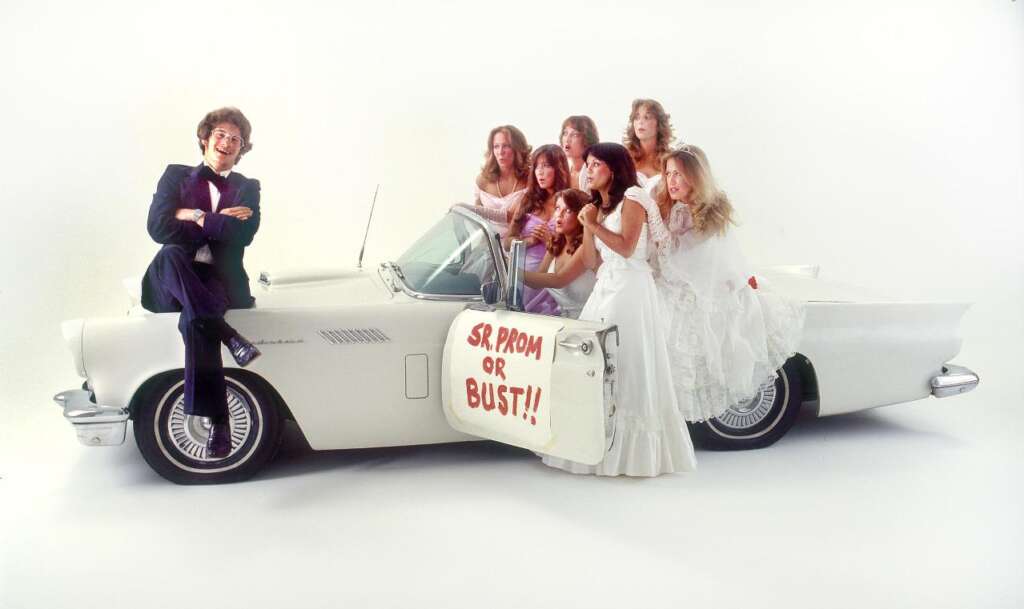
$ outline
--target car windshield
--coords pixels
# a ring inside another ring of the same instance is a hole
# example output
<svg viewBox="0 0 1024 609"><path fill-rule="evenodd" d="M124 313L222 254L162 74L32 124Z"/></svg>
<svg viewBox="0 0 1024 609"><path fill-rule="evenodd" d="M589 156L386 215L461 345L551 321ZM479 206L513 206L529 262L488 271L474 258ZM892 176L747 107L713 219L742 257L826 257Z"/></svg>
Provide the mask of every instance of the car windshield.
<svg viewBox="0 0 1024 609"><path fill-rule="evenodd" d="M411 246L397 261L406 284L412 290L423 294L454 296L479 296L482 283L496 281L496 269L489 245L489 239L484 226L458 213L449 213Z"/></svg>

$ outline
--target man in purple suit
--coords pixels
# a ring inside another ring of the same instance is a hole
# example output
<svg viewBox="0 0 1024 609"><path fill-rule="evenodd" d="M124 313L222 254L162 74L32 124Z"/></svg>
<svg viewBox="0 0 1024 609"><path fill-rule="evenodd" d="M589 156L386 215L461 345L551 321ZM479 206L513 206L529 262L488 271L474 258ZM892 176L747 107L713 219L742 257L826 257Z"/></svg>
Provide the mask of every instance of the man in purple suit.
<svg viewBox="0 0 1024 609"><path fill-rule="evenodd" d="M259 350L226 323L223 316L228 308L249 308L255 305L243 265L244 248L251 243L260 223L260 183L231 170L250 148L251 124L237 108L226 107L208 113L198 125L197 135L204 162L197 166L169 165L160 179L149 210L147 228L152 238L163 246L149 266L142 283L142 305L151 312L180 312L178 325L185 344L184 410L187 415L209 417L210 428L205 457L217 459L227 457L231 451L231 438L220 344L226 345L239 366L245 366L261 354Z"/></svg>

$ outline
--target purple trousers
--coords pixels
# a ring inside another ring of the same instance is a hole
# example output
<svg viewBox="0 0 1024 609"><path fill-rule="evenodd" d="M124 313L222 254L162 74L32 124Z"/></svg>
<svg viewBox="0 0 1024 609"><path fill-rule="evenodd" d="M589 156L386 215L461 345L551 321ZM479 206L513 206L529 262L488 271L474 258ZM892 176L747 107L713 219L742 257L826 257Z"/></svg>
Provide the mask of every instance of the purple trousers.
<svg viewBox="0 0 1024 609"><path fill-rule="evenodd" d="M175 245L165 245L156 255L143 278L144 290L150 297L143 302L144 307L155 313L180 312L178 327L184 341L185 355L184 412L189 415L209 417L218 423L227 420L226 390L221 353L221 344L237 334L223 319L229 303L225 289L212 265L196 262L185 248Z"/></svg>

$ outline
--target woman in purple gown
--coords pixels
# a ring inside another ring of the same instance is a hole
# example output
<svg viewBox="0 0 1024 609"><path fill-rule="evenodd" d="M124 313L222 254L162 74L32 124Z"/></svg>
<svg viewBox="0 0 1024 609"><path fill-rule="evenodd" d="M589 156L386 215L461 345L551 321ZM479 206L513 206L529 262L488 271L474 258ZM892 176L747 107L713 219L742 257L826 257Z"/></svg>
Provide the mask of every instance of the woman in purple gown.
<svg viewBox="0 0 1024 609"><path fill-rule="evenodd" d="M548 144L540 147L531 155L531 167L526 192L513 209L508 233L506 237L506 248L513 239L523 239L526 246L526 257L525 270L538 271L546 253L547 242L554 231L555 194L569 186L569 169L566 155L560 146ZM526 287L523 292L526 311L534 313L557 314L558 306L553 297L545 290Z"/></svg>

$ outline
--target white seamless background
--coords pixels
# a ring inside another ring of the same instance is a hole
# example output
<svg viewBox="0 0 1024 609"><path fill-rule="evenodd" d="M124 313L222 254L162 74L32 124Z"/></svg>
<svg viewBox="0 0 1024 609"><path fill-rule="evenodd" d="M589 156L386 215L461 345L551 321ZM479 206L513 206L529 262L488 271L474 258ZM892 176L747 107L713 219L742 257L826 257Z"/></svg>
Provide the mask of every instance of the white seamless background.
<svg viewBox="0 0 1024 609"><path fill-rule="evenodd" d="M914 300L955 300L975 303L963 321L963 362L982 372L983 386L1007 388L1006 415L1019 426L1019 394L1009 391L1023 336L1024 250L1019 243L1024 210L1024 5L1010 0L815 2L475 2L322 4L318 2L38 2L6 0L0 5L0 326L0 464L15 462L23 425L59 415L49 396L79 383L58 331L62 319L122 314L127 301L120 279L141 275L157 248L144 229L150 199L166 163L198 163L195 127L205 111L224 105L239 106L252 121L254 148L236 169L262 181L262 226L245 258L252 278L264 269L355 265L375 185L381 188L366 254L368 264L395 257L454 202L469 200L490 127L508 122L521 128L533 146L557 142L561 120L574 113L594 117L604 141L620 141L634 97L657 98L668 109L678 140L702 146L739 212L738 234L749 257L759 264L820 263L824 276Z"/></svg>

